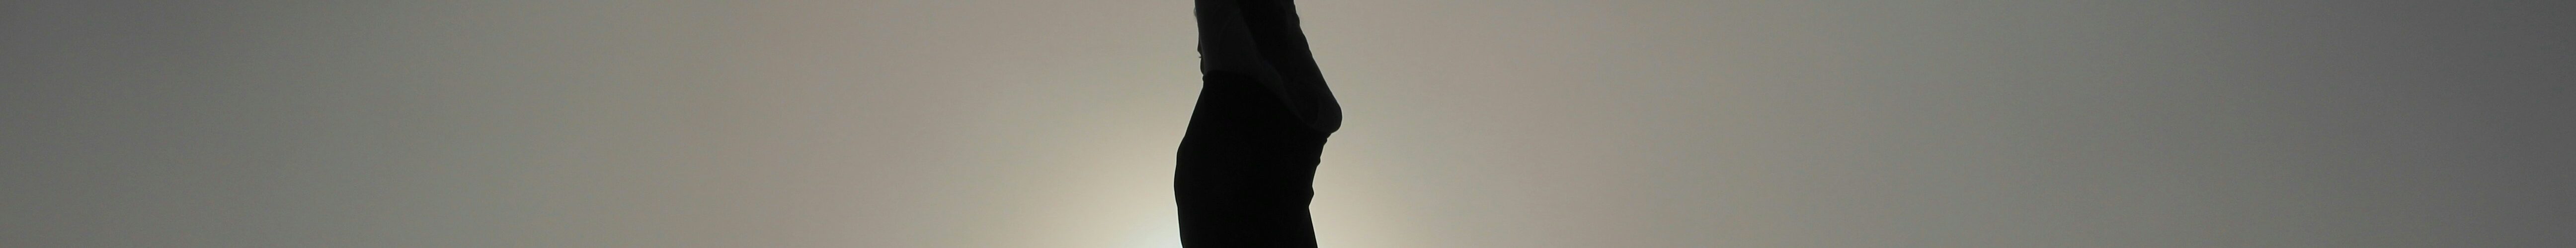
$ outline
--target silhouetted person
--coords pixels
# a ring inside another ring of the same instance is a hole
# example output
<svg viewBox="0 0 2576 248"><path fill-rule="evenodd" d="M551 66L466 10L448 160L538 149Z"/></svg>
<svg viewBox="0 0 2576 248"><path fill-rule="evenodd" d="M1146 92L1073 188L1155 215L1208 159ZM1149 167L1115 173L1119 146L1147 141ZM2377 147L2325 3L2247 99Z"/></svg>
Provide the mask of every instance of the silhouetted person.
<svg viewBox="0 0 2576 248"><path fill-rule="evenodd" d="M1183 245L1195 248L1253 247L1316 247L1314 232L1307 206L1312 197L1312 181L1324 142L1340 123L1340 110L1320 75L1307 47L1291 0L1196 0L1203 88L1178 151L1175 185Z"/></svg>

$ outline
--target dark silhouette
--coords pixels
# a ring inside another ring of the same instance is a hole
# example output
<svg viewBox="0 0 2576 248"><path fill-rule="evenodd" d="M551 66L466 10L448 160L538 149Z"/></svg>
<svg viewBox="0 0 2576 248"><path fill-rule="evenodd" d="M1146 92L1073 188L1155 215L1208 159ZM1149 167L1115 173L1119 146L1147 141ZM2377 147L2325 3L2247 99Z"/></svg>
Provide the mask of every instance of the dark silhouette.
<svg viewBox="0 0 2576 248"><path fill-rule="evenodd" d="M1325 84L1307 47L1291 0L1196 0L1196 11L1202 59L1203 87L1178 153L1175 183L1182 242L1185 247L1317 247L1307 206L1312 197L1312 181L1323 145L1340 124L1340 109Z"/></svg>

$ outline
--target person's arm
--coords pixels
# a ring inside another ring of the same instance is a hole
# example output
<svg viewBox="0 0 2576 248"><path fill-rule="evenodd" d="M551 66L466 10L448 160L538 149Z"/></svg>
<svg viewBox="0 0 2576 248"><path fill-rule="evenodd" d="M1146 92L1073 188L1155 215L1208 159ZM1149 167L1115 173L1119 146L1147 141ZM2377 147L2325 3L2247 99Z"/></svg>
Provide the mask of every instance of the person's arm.
<svg viewBox="0 0 2576 248"><path fill-rule="evenodd" d="M1326 84L1309 50L1292 1L1286 0L1197 0L1203 72L1231 72L1250 76L1277 95L1291 112L1295 114L1311 128L1328 134L1338 129L1341 119L1339 106Z"/></svg>

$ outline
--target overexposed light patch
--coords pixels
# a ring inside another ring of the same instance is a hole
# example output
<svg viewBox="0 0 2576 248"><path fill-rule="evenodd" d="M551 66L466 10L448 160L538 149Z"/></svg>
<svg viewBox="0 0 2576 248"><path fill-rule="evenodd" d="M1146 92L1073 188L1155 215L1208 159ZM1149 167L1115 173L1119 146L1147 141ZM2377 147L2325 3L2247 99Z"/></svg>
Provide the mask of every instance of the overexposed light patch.
<svg viewBox="0 0 2576 248"><path fill-rule="evenodd" d="M1179 241L1177 223L1176 218L1157 218L1156 220L1139 226L1136 230L1134 238L1127 247L1150 248L1178 248L1183 247Z"/></svg>

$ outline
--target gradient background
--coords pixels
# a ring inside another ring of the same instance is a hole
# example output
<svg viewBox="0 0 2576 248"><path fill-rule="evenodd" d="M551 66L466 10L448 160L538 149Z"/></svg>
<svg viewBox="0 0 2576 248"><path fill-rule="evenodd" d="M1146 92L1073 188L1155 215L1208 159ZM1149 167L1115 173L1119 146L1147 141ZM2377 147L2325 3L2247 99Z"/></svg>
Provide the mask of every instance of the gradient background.
<svg viewBox="0 0 2576 248"><path fill-rule="evenodd" d="M1325 154L1314 211L1326 247L2576 247L2576 49L2576 7L2561 1L2097 1L1308 0L1301 4L1314 49L1349 116ZM1169 167L1198 84L1188 1L20 1L0 4L0 247L1175 247Z"/></svg>

